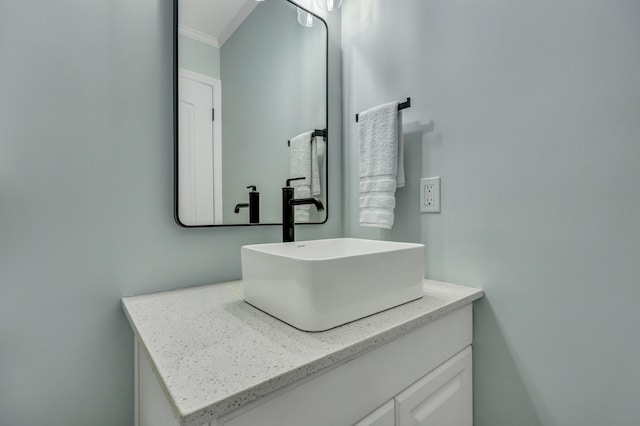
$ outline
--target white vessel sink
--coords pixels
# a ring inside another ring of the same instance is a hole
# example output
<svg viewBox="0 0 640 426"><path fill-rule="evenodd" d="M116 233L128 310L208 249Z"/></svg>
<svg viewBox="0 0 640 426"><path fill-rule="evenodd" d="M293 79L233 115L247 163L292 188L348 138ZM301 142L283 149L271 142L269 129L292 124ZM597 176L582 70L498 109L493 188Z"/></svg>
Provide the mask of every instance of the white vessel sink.
<svg viewBox="0 0 640 426"><path fill-rule="evenodd" d="M246 302L295 327L307 331L323 331L421 297L423 293L424 263L424 245L420 244L344 238L242 246L241 252L244 298Z"/></svg>

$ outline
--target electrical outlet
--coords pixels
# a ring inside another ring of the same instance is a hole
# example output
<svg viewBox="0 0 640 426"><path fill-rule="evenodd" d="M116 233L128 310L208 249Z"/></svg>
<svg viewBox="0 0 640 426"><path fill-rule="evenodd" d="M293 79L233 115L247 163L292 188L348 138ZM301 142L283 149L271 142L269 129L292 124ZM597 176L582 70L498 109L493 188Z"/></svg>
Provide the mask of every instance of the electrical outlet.
<svg viewBox="0 0 640 426"><path fill-rule="evenodd" d="M420 211L424 213L440 213L440 177L433 177L431 178L422 178L420 188L421 188L420 201Z"/></svg>

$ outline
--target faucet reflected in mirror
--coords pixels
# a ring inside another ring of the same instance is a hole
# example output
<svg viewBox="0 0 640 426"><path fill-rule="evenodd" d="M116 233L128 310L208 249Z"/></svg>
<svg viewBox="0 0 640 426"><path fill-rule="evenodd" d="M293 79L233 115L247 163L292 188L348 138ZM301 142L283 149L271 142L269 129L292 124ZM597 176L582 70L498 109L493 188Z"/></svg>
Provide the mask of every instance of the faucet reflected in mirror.
<svg viewBox="0 0 640 426"><path fill-rule="evenodd" d="M283 237L283 242L290 242L295 241L295 230L294 207L304 205L314 205L317 211L320 212L324 211L324 205L318 198L304 198L294 199L294 187L291 186L291 181L304 180L304 177L290 178L286 180L286 186L282 188L282 215Z"/></svg>
<svg viewBox="0 0 640 426"><path fill-rule="evenodd" d="M241 208L249 208L249 224L258 224L260 221L260 194L257 190L257 187L254 185L250 185L245 188L252 190L249 194L249 203L239 203L235 205L234 212L235 214L239 214Z"/></svg>

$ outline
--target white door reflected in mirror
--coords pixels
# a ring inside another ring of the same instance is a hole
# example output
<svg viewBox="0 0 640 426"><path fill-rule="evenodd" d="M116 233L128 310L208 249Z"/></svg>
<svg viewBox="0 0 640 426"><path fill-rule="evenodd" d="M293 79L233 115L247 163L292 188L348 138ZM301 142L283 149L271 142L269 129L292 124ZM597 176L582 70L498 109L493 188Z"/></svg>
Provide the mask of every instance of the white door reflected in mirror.
<svg viewBox="0 0 640 426"><path fill-rule="evenodd" d="M220 111L220 80L181 70L179 78L180 95L179 100L179 137L180 141L178 154L179 188L179 199L178 211L180 220L184 225L191 226L222 224L221 163L221 119L215 120L215 110Z"/></svg>

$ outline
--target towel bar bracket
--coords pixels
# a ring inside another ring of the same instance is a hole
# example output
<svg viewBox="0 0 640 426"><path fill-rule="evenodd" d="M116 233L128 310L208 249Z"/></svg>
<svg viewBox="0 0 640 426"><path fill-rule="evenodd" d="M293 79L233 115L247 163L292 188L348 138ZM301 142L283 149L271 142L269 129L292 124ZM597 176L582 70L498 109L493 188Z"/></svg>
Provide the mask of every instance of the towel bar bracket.
<svg viewBox="0 0 640 426"><path fill-rule="evenodd" d="M312 134L311 136L312 138L317 137L322 137L326 142L328 133L326 129L318 130L320 129L315 129ZM290 146L290 140L288 140L287 143L288 146Z"/></svg>

